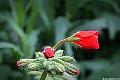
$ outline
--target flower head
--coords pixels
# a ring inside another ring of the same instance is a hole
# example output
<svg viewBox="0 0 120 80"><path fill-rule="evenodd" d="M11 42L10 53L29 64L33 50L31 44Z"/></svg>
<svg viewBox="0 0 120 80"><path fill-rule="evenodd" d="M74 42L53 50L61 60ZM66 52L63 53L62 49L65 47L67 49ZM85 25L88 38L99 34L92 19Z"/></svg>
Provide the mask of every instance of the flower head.
<svg viewBox="0 0 120 80"><path fill-rule="evenodd" d="M75 38L79 38L80 40L73 42L72 43L86 49L99 49L98 37L99 33L100 32L96 31L90 30L92 31L81 31L76 33L71 37Z"/></svg>
<svg viewBox="0 0 120 80"><path fill-rule="evenodd" d="M46 58L46 59L51 58L54 56L54 51L51 47L47 46L46 48L45 46L43 53Z"/></svg>

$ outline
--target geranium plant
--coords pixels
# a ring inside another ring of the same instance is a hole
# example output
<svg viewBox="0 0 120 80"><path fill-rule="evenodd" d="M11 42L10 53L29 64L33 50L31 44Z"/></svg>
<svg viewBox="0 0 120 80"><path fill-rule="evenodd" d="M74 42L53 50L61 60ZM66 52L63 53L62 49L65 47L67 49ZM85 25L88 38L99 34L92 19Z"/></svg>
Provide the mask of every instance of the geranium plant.
<svg viewBox="0 0 120 80"><path fill-rule="evenodd" d="M47 75L52 76L60 75L62 76L65 72L71 75L78 75L78 70L73 64L73 62L76 60L72 57L63 55L63 50L57 50L59 46L60 46L66 42L69 42L76 45L82 47L80 48L89 49L99 49L98 37L99 33L100 32L96 31L90 30L92 31L80 31L74 34L69 37L59 41L59 42L52 47L48 46L46 46L42 52L38 51L40 52L35 52L35 59L22 59L18 61L17 62L17 66L18 66L29 69L31 71L38 71L42 72L42 74L40 80L45 80L45 79Z"/></svg>

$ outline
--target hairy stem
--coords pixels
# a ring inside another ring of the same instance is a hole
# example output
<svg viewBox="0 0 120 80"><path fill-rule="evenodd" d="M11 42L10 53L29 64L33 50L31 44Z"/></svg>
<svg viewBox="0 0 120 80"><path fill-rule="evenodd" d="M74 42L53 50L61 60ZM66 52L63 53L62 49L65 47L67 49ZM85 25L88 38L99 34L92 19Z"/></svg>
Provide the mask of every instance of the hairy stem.
<svg viewBox="0 0 120 80"><path fill-rule="evenodd" d="M69 37L62 40L61 40L54 45L53 48L56 52L56 49L66 42L73 42L81 40L79 39L81 38L76 38L72 37L75 35L73 35Z"/></svg>
<svg viewBox="0 0 120 80"><path fill-rule="evenodd" d="M53 48L56 52L56 49L62 45L62 43L63 45L65 41L66 43L66 39L62 39L64 40L61 40L54 45Z"/></svg>
<svg viewBox="0 0 120 80"><path fill-rule="evenodd" d="M47 72L45 70L42 74L41 78L39 79L41 80L45 80L46 76L47 76Z"/></svg>

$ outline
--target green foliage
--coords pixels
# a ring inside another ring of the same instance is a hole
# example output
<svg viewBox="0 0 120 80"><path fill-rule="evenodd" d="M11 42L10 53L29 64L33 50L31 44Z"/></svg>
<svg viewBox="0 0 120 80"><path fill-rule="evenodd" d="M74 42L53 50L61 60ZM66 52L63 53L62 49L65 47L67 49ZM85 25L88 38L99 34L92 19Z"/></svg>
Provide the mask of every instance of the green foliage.
<svg viewBox="0 0 120 80"><path fill-rule="evenodd" d="M39 79L40 76L35 77L35 79L31 76L37 75L36 74L40 75L41 73L32 72L34 73L32 74L28 74L16 67L16 61L20 59L21 58L33 58L34 56L34 52L37 51L39 52L40 49L47 45L49 46L53 46L56 42L68 36L77 31L82 30L97 30L101 32L99 40L101 48L99 51L88 51L77 48L72 45L67 43L61 47L65 50L65 53L59 55L58 57L62 55L65 55L74 56L77 61L76 66L80 69L80 73L77 78L74 78L70 76L67 77L69 77L74 80L74 79L79 80L101 80L101 78L106 77L119 77L120 73L119 71L120 53L120 21L120 1L118 0L0 0L0 64L1 62L0 69L0 80L33 80ZM56 80L60 79L61 80L60 76L58 76L54 78L48 77L49 80ZM56 54L58 53L60 52L56 52ZM65 76L67 79L66 75Z"/></svg>

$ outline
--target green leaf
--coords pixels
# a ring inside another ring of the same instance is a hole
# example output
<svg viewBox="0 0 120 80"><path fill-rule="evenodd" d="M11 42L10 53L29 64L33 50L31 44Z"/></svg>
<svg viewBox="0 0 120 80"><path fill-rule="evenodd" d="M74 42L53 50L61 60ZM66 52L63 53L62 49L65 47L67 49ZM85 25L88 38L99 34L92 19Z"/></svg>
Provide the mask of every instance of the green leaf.
<svg viewBox="0 0 120 80"><path fill-rule="evenodd" d="M75 16L74 15L78 12L77 11L79 8L79 4L80 0L73 0L75 1L71 0L65 0L66 2L66 12L67 10L66 14L67 18L71 18Z"/></svg>
<svg viewBox="0 0 120 80"><path fill-rule="evenodd" d="M111 5L117 13L120 13L119 5L117 1L111 0L101 0L101 2L107 3Z"/></svg>
<svg viewBox="0 0 120 80"><path fill-rule="evenodd" d="M73 56L74 53L72 49L72 45L68 43L65 43L65 49L68 56Z"/></svg>
<svg viewBox="0 0 120 80"><path fill-rule="evenodd" d="M63 17L58 17L55 22L55 27L56 39L55 38L56 42L60 40L65 38L65 35L68 30L68 28L72 27L71 26L71 23L67 18Z"/></svg>
<svg viewBox="0 0 120 80"><path fill-rule="evenodd" d="M5 42L0 42L0 48L14 48L15 50L19 50L19 48L15 45L11 43Z"/></svg>
<svg viewBox="0 0 120 80"><path fill-rule="evenodd" d="M24 24L24 20L25 16L23 8L23 0L17 0L17 5L16 3L17 7L17 10L15 11L17 11L18 23L20 27L25 27L23 26Z"/></svg>
<svg viewBox="0 0 120 80"><path fill-rule="evenodd" d="M34 53L38 39L39 31L37 30L32 30L31 34L29 34L27 39L28 41L29 44L30 42L29 46L31 46L31 50L30 48L31 53ZM32 56L34 54L29 54Z"/></svg>
<svg viewBox="0 0 120 80"><path fill-rule="evenodd" d="M109 14L104 14L104 15L95 19L90 21L86 21L85 24L81 25L75 29L80 30L96 30L101 31L102 29L106 29L106 27L109 31L110 37L112 39L114 39L115 35L117 31L120 31L120 22L119 24L120 17L115 15Z"/></svg>
<svg viewBox="0 0 120 80"><path fill-rule="evenodd" d="M84 68L87 69L89 69L93 71L97 71L102 69L105 68L106 68L111 65L110 64L108 61L104 60L97 60L95 61L84 61L79 63L79 66L81 66L80 70Z"/></svg>
<svg viewBox="0 0 120 80"><path fill-rule="evenodd" d="M78 28L77 26L77 30L90 30L91 29L100 31L101 29L106 28L107 28L106 21L106 16L101 16L103 17L99 17L95 19L90 21L86 20L86 22L84 24L79 26Z"/></svg>
<svg viewBox="0 0 120 80"><path fill-rule="evenodd" d="M54 25L53 24L55 17L55 9L54 4L55 6L56 2L55 0L50 0L46 1L47 3L47 5L45 5L49 19L50 23L50 25Z"/></svg>
<svg viewBox="0 0 120 80"><path fill-rule="evenodd" d="M0 65L2 63L3 59L3 55L0 51Z"/></svg>
<svg viewBox="0 0 120 80"><path fill-rule="evenodd" d="M22 57L23 55L24 54L20 51L19 47L11 43L5 42L0 42L0 48L6 48L4 49L8 48L13 49L18 52Z"/></svg>
<svg viewBox="0 0 120 80"><path fill-rule="evenodd" d="M8 13L2 13L4 14L0 14L0 19L2 19L2 20L7 22L14 30L21 38L25 38L27 36L25 34L19 26L16 21L14 17Z"/></svg>
<svg viewBox="0 0 120 80"><path fill-rule="evenodd" d="M17 22L18 18L17 20L17 15L16 6L17 6L15 1L11 0L9 0L10 5L12 13L12 15Z"/></svg>
<svg viewBox="0 0 120 80"><path fill-rule="evenodd" d="M33 56L31 56L32 52L30 51L31 49L31 47L29 43L28 44L27 36L19 26L15 20L11 15L7 14L0 14L0 18L7 22L11 27L18 35L20 37L21 43L21 49L23 50L21 50L25 55L25 57L29 57L29 58Z"/></svg>
<svg viewBox="0 0 120 80"><path fill-rule="evenodd" d="M32 11L28 20L28 25L27 23L28 28L27 26L27 32L28 34L32 32L34 25L38 12L38 7L36 3L38 2L36 1L34 1L32 5Z"/></svg>
<svg viewBox="0 0 120 80"><path fill-rule="evenodd" d="M40 0L37 2L38 4L37 3L38 7L39 14L45 25L45 27L49 28L51 25L51 23L47 13L46 6L45 4L47 4L44 0Z"/></svg>
<svg viewBox="0 0 120 80"><path fill-rule="evenodd" d="M0 68L0 80L7 80L11 73L12 73L12 69L11 71L10 67L1 65Z"/></svg>
<svg viewBox="0 0 120 80"><path fill-rule="evenodd" d="M100 80L104 78L119 78L120 76L120 69L119 71L120 64L118 63L114 64L111 64L111 66L106 67L100 70L95 72L91 75L90 76L87 80Z"/></svg>
<svg viewBox="0 0 120 80"><path fill-rule="evenodd" d="M110 36L111 39L114 39L117 31L120 31L120 21L119 23L120 17L119 16L113 15L108 15L107 18L106 24L107 24Z"/></svg>
<svg viewBox="0 0 120 80"><path fill-rule="evenodd" d="M27 3L26 7L25 8L25 14L28 14L26 13L30 10L32 3L33 5L33 0L29 0Z"/></svg>
<svg viewBox="0 0 120 80"><path fill-rule="evenodd" d="M29 43L28 42L27 37L25 33L23 31L18 25L17 22L16 24L14 20L10 18L10 20L8 20L8 23L13 29L20 37L21 41L22 45L21 43L22 46L21 47L22 51L25 55L25 57L31 57L31 53L32 54L30 50L31 50L31 47Z"/></svg>

